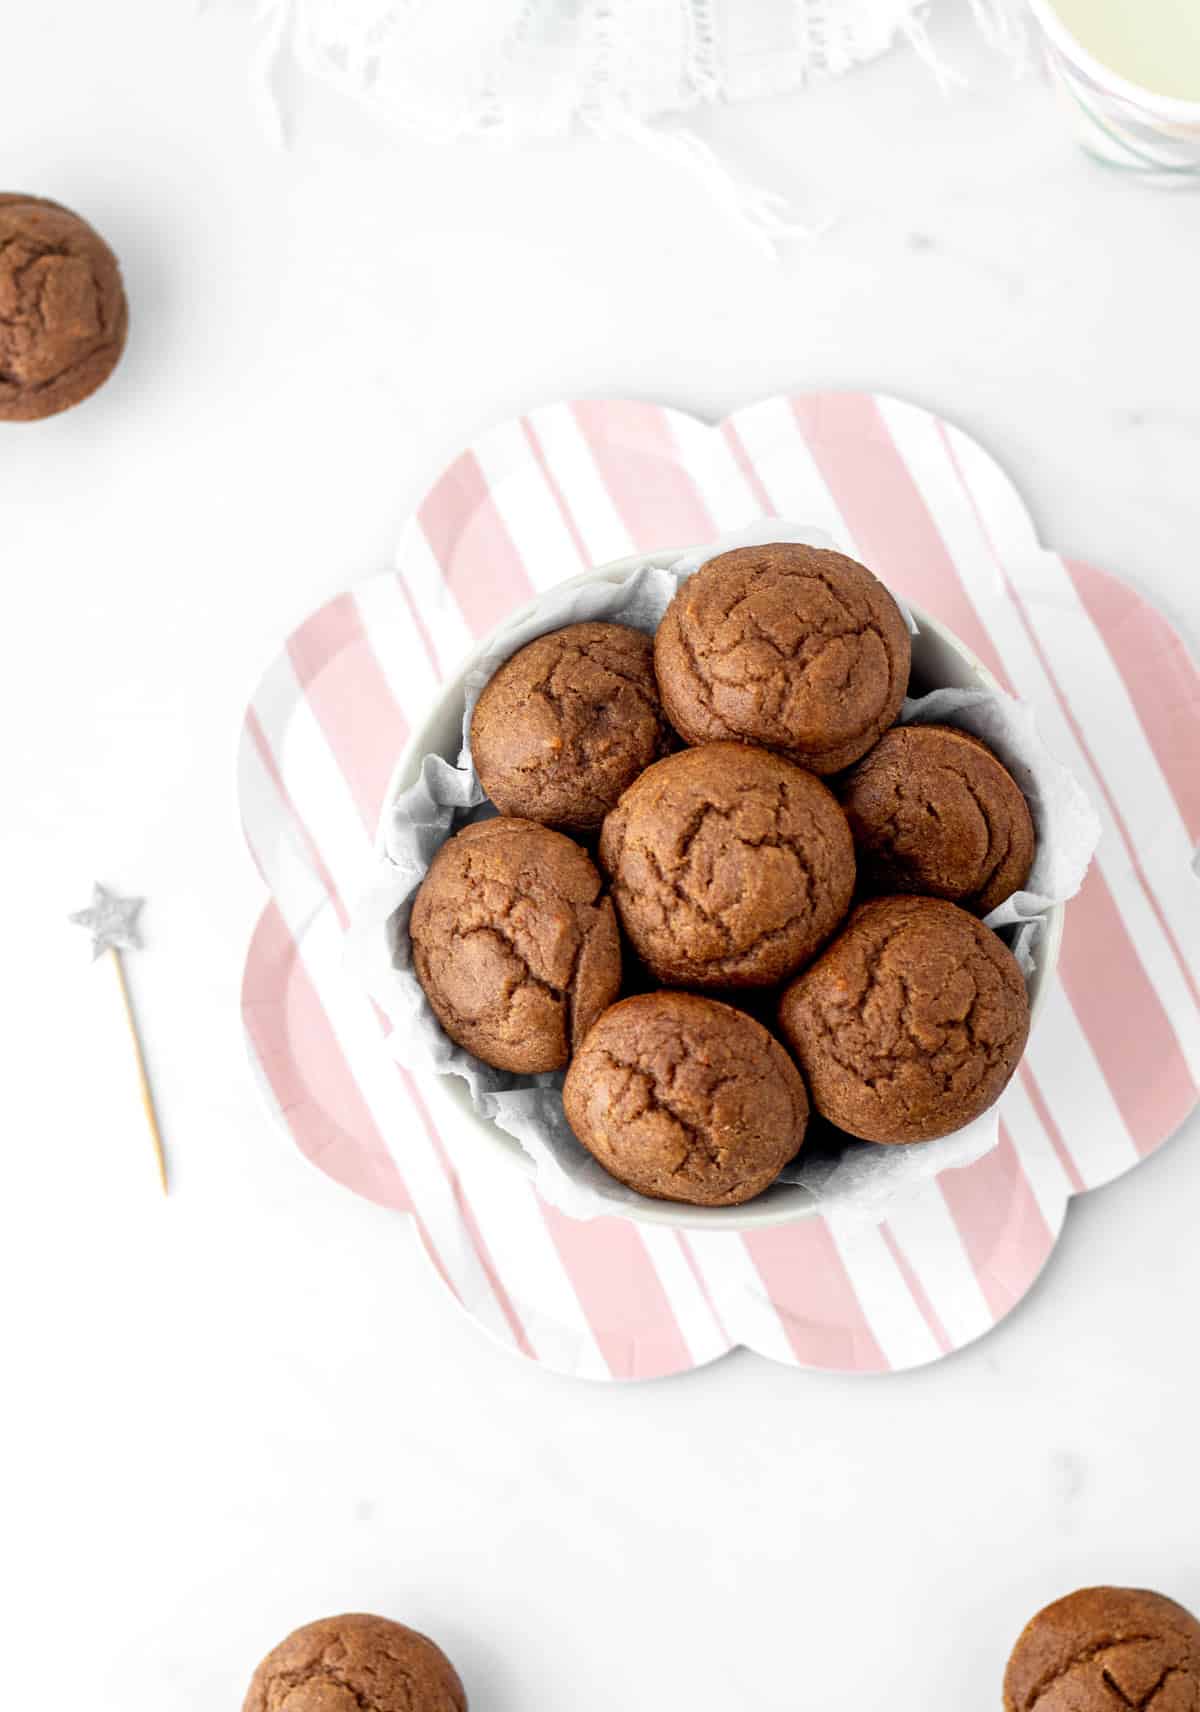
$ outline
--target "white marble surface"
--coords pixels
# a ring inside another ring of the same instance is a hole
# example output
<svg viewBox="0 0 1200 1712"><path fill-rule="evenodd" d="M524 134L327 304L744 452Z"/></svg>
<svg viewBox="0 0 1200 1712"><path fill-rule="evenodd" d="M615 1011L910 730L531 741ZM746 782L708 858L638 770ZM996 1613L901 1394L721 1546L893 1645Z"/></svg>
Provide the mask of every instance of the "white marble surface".
<svg viewBox="0 0 1200 1712"><path fill-rule="evenodd" d="M0 152L6 186L53 194L91 214L122 254L133 302L134 338L117 379L85 410L0 434L0 525L6 588L3 674L8 1091L0 1264L4 1272L5 1705L152 1712L237 1706L253 1660L291 1624L336 1608L379 1608L432 1630L460 1662L477 1712L626 1709L993 1707L1008 1643L1033 1607L1076 1583L1104 1579L1159 1585L1196 1607L1200 1123L1127 1181L1075 1208L1048 1274L1026 1304L985 1343L925 1373L867 1383L796 1373L743 1354L690 1377L643 1388L592 1388L547 1376L490 1348L429 1282L407 1227L324 1182L264 1119L244 1061L236 1002L244 946L263 899L235 825L232 761L243 698L280 633L320 599L384 563L406 505L459 442L513 408L570 392L635 392L712 413L784 386L881 386L945 411L997 452L1023 485L1047 540L1123 572L1198 636L1200 198L1153 193L1095 170L1077 155L1047 91L989 61L947 4L938 35L970 80L944 101L907 53L811 97L707 118L701 128L737 165L834 226L774 266L669 165L594 144L515 157L439 152L382 136L330 94L306 97L290 153L264 140L248 91L245 20L178 0L42 0L5 17ZM135 966L175 1173L172 1201L157 1202L107 981L62 919L96 876L148 895L149 949Z"/></svg>

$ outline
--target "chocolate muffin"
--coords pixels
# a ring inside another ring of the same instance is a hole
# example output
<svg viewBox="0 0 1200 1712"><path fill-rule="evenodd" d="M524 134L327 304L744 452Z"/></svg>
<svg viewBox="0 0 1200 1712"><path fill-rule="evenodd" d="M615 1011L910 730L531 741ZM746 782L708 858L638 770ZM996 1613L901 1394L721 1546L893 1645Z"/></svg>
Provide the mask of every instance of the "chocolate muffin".
<svg viewBox="0 0 1200 1712"><path fill-rule="evenodd" d="M661 984L713 988L768 986L782 981L816 953L844 917L854 887L855 869L852 841L842 809L821 781L778 754L727 742L680 751L649 768L629 787L603 825L599 852L624 929L635 950Z"/></svg>
<svg viewBox="0 0 1200 1712"><path fill-rule="evenodd" d="M1004 1704L1007 1712L1171 1712L1200 1712L1200 1624L1186 1609L1157 1592L1109 1587L1082 1588L1046 1607L1032 1619L1015 1645L1004 1677Z"/></svg>
<svg viewBox="0 0 1200 1712"><path fill-rule="evenodd" d="M46 418L83 400L103 383L116 365L124 346L127 327L127 307L118 264L110 248L85 221L57 203L39 197L0 193L0 420L19 421Z"/></svg>
<svg viewBox="0 0 1200 1712"><path fill-rule="evenodd" d="M484 790L500 811L581 832L594 831L636 775L675 745L662 711L654 670L652 638L629 626L586 621L549 633L524 646L497 670L477 701L470 727L471 752Z"/></svg>
<svg viewBox="0 0 1200 1712"><path fill-rule="evenodd" d="M598 1014L618 996L622 963L615 915L600 876L588 855L566 836L527 820L503 817L467 826L440 849L414 900L410 923L414 966L429 1003L447 1035L485 1063L517 1074L561 1069Z"/></svg>
<svg viewBox="0 0 1200 1712"><path fill-rule="evenodd" d="M947 901L895 896L860 905L829 949L785 990L780 1003L779 1023L805 1074L814 1108L835 1125L859 1138L880 1143L920 1142L945 1135L972 1121L996 1101L1017 1066L1029 1031L1028 997L1020 969L1004 943L973 916Z"/></svg>
<svg viewBox="0 0 1200 1712"><path fill-rule="evenodd" d="M611 1175L648 1197L711 1206L741 1204L765 1190L802 1145L809 1106L802 1078L783 1048L764 1027L739 1010L711 999L683 992L656 992L628 998L608 1009L591 1029L568 1071L563 1094L567 1118L577 1138Z"/></svg>
<svg viewBox="0 0 1200 1712"><path fill-rule="evenodd" d="M1025 885L1034 857L1035 835L1028 804L1016 782L984 742L965 732L942 724L896 726L882 737L840 784L838 794L850 824L857 850L860 886L873 893L919 893L946 899L983 916Z"/></svg>
<svg viewBox="0 0 1200 1712"><path fill-rule="evenodd" d="M906 622L888 591L865 567L839 553L801 545L780 543L735 549L711 559L679 587L662 620L655 639L655 662L664 709L677 732L692 745L730 738L779 750L818 774L830 774L849 766L868 750L897 718L908 683L911 647Z"/></svg>
<svg viewBox="0 0 1200 1712"><path fill-rule="evenodd" d="M257 1668L243 1704L243 1712L383 1712L467 1712L468 1703L464 1687L449 1660L431 1640L410 1628L377 1616L353 1614L319 1620L296 1630L269 1653Z"/></svg>

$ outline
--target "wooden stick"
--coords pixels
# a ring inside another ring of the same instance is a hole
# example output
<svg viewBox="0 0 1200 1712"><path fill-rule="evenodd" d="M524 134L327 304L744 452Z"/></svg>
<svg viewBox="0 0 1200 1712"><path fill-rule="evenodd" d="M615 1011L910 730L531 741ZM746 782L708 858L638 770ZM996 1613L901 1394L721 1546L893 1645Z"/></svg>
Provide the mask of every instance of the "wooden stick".
<svg viewBox="0 0 1200 1712"><path fill-rule="evenodd" d="M166 1159L153 1093L146 1066L139 1030L120 951L114 945L110 950L115 968L124 1011L134 1047L143 1105L153 1143L160 1183L164 1197L168 1192L168 1183Z"/></svg>

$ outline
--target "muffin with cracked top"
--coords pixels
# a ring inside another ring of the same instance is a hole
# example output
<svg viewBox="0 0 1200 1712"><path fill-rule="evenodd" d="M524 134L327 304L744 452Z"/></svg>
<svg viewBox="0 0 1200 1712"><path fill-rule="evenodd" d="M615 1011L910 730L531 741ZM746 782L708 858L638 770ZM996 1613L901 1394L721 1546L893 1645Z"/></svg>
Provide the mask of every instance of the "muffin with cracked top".
<svg viewBox="0 0 1200 1712"><path fill-rule="evenodd" d="M708 989L769 986L782 981L813 956L834 931L848 908L855 880L854 850L845 816L827 787L816 777L778 754L737 744L721 743L683 750L653 765L635 781L603 824L599 850L626 936L659 983Z"/></svg>
<svg viewBox="0 0 1200 1712"><path fill-rule="evenodd" d="M680 585L661 621L655 639L655 666L664 707L671 724L689 744L734 740L778 750L820 775L835 773L860 758L895 721L904 698L910 671L911 644L907 624L889 591L866 567L840 553L789 542L735 549L712 558Z"/></svg>
<svg viewBox="0 0 1200 1712"><path fill-rule="evenodd" d="M9 193L0 195L0 421L32 421L47 418L84 400L107 379L121 356L126 339L128 312L119 266L111 249L86 221L58 203L40 197Z"/></svg>
<svg viewBox="0 0 1200 1712"><path fill-rule="evenodd" d="M838 795L849 821L858 854L860 885L876 894L909 892L945 898L983 917L1026 884L1035 852L1035 834L1029 807L1016 781L986 744L966 731L940 724L910 724L889 730L839 784Z"/></svg>
<svg viewBox="0 0 1200 1712"><path fill-rule="evenodd" d="M706 1206L738 1205L765 1191L801 1147L809 1114L803 1079L783 1048L761 1024L735 1008L696 994L664 990L628 998L608 1009L593 1026L569 1068L564 1089L564 1109L575 1136L610 1174L645 1196Z"/></svg>
<svg viewBox="0 0 1200 1712"><path fill-rule="evenodd" d="M1200 1624L1188 1610L1163 1595L1152 1591L1102 1586L1081 1589L1047 1606L1031 1620L1015 1644L1004 1679L1004 1712L1171 1712L1200 1712Z"/></svg>
<svg viewBox="0 0 1200 1712"><path fill-rule="evenodd" d="M431 1639L399 1623L368 1614L351 1614L314 1621L291 1633L262 1660L253 1677L243 1705L243 1712L362 1712L467 1712L468 1704L464 1687L448 1658Z"/></svg>
<svg viewBox="0 0 1200 1712"><path fill-rule="evenodd" d="M532 640L498 668L479 696L470 725L470 748L483 789L501 813L533 819L571 831L593 832L638 773L676 746L662 710L654 669L652 638L624 624L591 621L572 624Z"/></svg>
<svg viewBox="0 0 1200 1712"><path fill-rule="evenodd" d="M415 972L438 1021L450 1038L490 1066L519 1074L561 1069L598 1014L618 996L621 974L620 946L613 906L595 866L585 852L565 835L525 819L500 817L469 825L441 846L415 898L409 928Z"/></svg>
<svg viewBox="0 0 1200 1712"><path fill-rule="evenodd" d="M890 897L862 904L827 951L783 991L779 1009L780 1028L805 1074L814 1108L833 1124L859 1138L880 1143L922 1142L948 1134L976 1119L998 1099L1020 1060L1029 1029L1029 999L1018 963L999 937L969 913L945 901L920 897Z"/></svg>

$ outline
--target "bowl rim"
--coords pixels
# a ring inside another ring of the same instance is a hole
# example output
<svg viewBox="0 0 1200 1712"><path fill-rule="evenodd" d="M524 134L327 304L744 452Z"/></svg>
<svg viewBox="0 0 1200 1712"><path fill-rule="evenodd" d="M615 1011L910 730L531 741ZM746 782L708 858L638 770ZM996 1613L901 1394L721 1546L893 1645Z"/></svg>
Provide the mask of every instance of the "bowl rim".
<svg viewBox="0 0 1200 1712"><path fill-rule="evenodd" d="M416 781L423 757L430 751L432 729L442 720L448 700L462 701L466 676L498 630L532 616L547 597L598 581L618 583L640 568L668 568L703 548L682 547L623 556L546 588L507 616L471 649L443 685L423 722L411 733L390 775L379 815L373 847L376 858L386 858L386 827L390 807L399 793ZM613 1200L610 1216L627 1218L636 1223L696 1231L749 1230L788 1224L816 1215L822 1210L809 1194L771 1198L770 1191L740 1206L705 1207L641 1197L635 1202ZM532 1182L536 1166L517 1139L474 1111L464 1080L451 1072L436 1074L437 1102L482 1140L494 1165L517 1169ZM1047 913L1035 956L1035 968L1027 980L1030 1003L1030 1033L1043 1009L1058 960L1066 907L1058 902ZM965 663L981 687L1003 693L998 680L969 647L933 615L906 597L904 601L919 629L933 634Z"/></svg>

